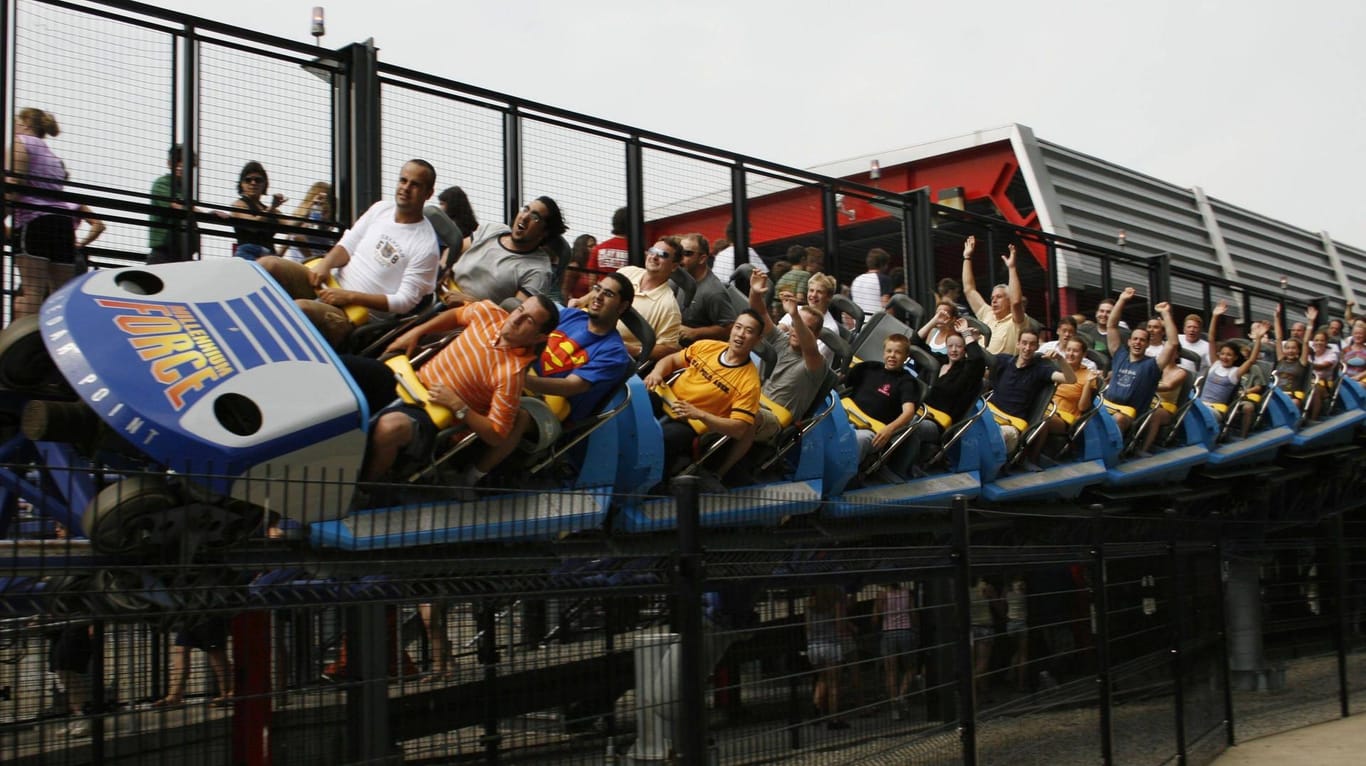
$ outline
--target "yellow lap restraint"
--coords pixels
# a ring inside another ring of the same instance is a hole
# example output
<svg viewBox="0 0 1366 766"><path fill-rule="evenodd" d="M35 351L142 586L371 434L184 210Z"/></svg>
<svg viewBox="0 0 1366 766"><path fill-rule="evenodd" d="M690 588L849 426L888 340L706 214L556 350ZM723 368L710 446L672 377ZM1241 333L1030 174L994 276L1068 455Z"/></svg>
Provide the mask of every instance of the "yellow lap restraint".
<svg viewBox="0 0 1366 766"><path fill-rule="evenodd" d="M1028 423L1025 419L1012 416L1002 411L988 400L987 405L994 417L998 425L1009 425L1024 433L1028 427Z"/></svg>
<svg viewBox="0 0 1366 766"><path fill-rule="evenodd" d="M672 389L665 385L661 385L652 390L665 402L670 405L675 404L678 400ZM694 419L687 419L687 422L698 435L702 434L707 432L707 427L702 421ZM665 412L671 419L678 420L684 419L674 415L672 406L665 408Z"/></svg>
<svg viewBox="0 0 1366 766"><path fill-rule="evenodd" d="M879 432L885 428L886 424L868 415L850 398L845 397L841 401L846 411L849 422L857 429Z"/></svg>
<svg viewBox="0 0 1366 766"><path fill-rule="evenodd" d="M385 360L385 364L394 372L397 383L396 387L399 397L409 404L422 406L438 429L445 429L454 422L454 414L449 408L430 401L427 389L419 380L409 358L405 355L398 355Z"/></svg>
<svg viewBox="0 0 1366 766"><path fill-rule="evenodd" d="M1113 414L1123 414L1131 419L1135 418L1137 413L1134 407L1129 406L1116 403L1102 397L1102 404Z"/></svg>
<svg viewBox="0 0 1366 766"><path fill-rule="evenodd" d="M369 308L357 305L340 306L353 326L365 325L369 320ZM327 288L341 289L334 276L329 273L326 283ZM323 258L315 258L304 264L313 270L322 265Z"/></svg>

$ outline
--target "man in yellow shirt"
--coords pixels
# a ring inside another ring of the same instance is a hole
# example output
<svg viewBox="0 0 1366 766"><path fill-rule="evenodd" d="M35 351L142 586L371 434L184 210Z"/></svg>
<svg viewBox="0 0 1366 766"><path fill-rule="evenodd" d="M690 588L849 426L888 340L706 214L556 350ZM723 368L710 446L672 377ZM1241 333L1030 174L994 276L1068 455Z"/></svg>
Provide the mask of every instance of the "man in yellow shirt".
<svg viewBox="0 0 1366 766"><path fill-rule="evenodd" d="M745 436L753 426L758 409L761 387L760 375L750 358L750 353L762 337L763 319L752 309L747 309L738 315L730 330L728 341L701 340L660 360L644 381L650 392L655 413L662 418L665 452L665 474L670 477L689 464L693 440L698 434L709 431L739 439ZM677 370L684 370L670 385L664 383Z"/></svg>
<svg viewBox="0 0 1366 766"><path fill-rule="evenodd" d="M991 329L991 336L987 348L989 354L1015 354L1019 335L1027 323L1023 296L1016 264L1016 250L1014 245L1009 245L1008 254L1002 258L1008 272L1008 283L993 286L989 304L977 290L971 260L976 243L975 236L969 236L965 242L963 254L962 281L964 294L974 315Z"/></svg>

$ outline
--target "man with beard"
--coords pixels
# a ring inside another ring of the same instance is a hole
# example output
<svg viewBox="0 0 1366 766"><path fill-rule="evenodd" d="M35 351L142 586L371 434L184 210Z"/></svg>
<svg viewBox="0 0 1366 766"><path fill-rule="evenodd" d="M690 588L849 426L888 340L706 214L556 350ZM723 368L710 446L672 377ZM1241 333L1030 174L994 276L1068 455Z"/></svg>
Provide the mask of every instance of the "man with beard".
<svg viewBox="0 0 1366 766"><path fill-rule="evenodd" d="M625 376L632 361L616 328L620 317L630 309L634 298L634 287L624 276L614 273L601 277L581 302L582 308L569 307L561 310L559 326L550 336L539 359L533 366L537 375L527 377L526 389L537 394L559 396L567 399L569 407L567 422L576 422L589 415Z"/></svg>
<svg viewBox="0 0 1366 766"><path fill-rule="evenodd" d="M549 294L554 286L554 269L545 248L555 245L567 228L557 203L549 196L541 196L521 208L511 227L500 224L483 224L473 233L470 245L451 269L451 279L461 295L477 300L488 300L498 303L513 297L523 299L532 294Z"/></svg>

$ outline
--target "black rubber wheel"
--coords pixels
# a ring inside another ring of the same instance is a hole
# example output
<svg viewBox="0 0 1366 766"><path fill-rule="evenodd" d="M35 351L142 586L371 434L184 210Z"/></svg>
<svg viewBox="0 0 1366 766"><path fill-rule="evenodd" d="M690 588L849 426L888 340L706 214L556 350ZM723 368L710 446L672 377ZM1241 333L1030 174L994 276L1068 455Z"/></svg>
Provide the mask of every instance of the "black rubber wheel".
<svg viewBox="0 0 1366 766"><path fill-rule="evenodd" d="M182 504L179 498L160 477L146 476L133 476L106 487L92 500L82 519L82 526L94 549L99 553L116 555L132 553L157 547L163 543L168 530L183 527L171 515L171 511Z"/></svg>
<svg viewBox="0 0 1366 766"><path fill-rule="evenodd" d="M66 384L43 343L38 316L32 315L15 320L0 333L0 386L8 389L26 391L40 391L57 387L65 389Z"/></svg>
<svg viewBox="0 0 1366 766"><path fill-rule="evenodd" d="M101 569L94 573L91 583L92 595L103 603L106 612L124 617L134 617L164 611L167 605L158 603L158 596L165 600L164 585L149 583L138 570L118 569Z"/></svg>

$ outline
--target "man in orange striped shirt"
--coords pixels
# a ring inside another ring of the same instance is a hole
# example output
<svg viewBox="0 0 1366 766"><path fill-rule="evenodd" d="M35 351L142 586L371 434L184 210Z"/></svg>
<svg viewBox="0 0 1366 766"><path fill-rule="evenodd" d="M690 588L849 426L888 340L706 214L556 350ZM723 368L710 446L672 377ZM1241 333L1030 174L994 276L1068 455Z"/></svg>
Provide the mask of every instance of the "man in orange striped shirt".
<svg viewBox="0 0 1366 766"><path fill-rule="evenodd" d="M526 368L537 357L548 336L558 325L559 309L546 296L532 295L510 313L489 301L480 301L449 310L398 337L386 351L412 354L421 336L445 333L464 326L464 331L418 370L418 378L427 389L430 401L449 408L458 422L477 434L488 449L467 471L461 484L472 486L511 452L510 447L520 430L515 427L518 419L528 417L519 409ZM399 403L384 410L374 425L362 478L372 482L388 472L403 449L419 460L429 455L437 429L423 408Z"/></svg>

